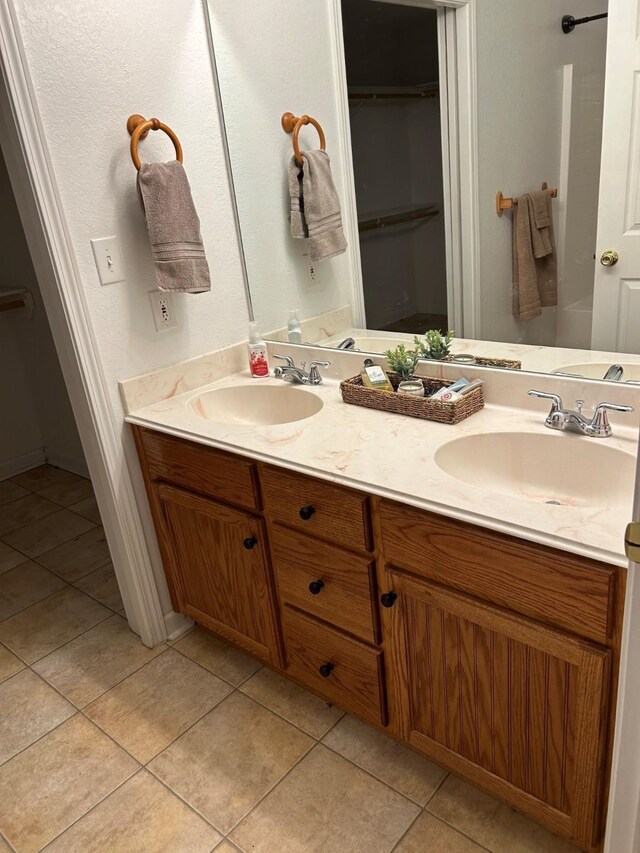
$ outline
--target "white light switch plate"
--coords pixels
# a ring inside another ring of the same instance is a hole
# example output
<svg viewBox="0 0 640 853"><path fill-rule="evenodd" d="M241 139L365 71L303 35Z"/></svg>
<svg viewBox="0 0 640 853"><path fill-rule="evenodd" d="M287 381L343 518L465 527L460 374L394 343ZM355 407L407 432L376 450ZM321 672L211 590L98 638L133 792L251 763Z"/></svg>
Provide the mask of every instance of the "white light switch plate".
<svg viewBox="0 0 640 853"><path fill-rule="evenodd" d="M119 249L117 237L113 236L91 240L91 244L98 273L101 284L105 285L123 281L125 280L125 276Z"/></svg>

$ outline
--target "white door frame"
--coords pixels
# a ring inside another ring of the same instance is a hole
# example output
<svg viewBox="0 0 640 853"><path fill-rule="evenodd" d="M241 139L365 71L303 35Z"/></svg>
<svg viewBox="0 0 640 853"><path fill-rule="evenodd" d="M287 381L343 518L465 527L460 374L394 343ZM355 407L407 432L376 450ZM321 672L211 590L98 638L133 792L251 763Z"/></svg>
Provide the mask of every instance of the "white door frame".
<svg viewBox="0 0 640 853"><path fill-rule="evenodd" d="M0 68L4 84L0 86L0 125L8 170L39 284L86 459L96 494L117 578L130 624L146 645L153 646L166 638L167 630L131 477L125 459L119 424L114 423L108 389L102 372L99 354L92 330L82 282L77 268L22 46L11 0L0 0Z"/></svg>
<svg viewBox="0 0 640 853"><path fill-rule="evenodd" d="M479 219L478 196L475 36L475 0L374 0L381 2L435 9L438 13L438 36L441 90L441 110L447 285L449 324L459 337L478 338L480 334L480 302L478 294L479 250ZM336 92L339 131L343 146L343 222L351 249L351 266L353 317L355 327L365 327L365 310L358 228L354 170L351 154L351 135L340 0L330 0L330 18L333 31Z"/></svg>

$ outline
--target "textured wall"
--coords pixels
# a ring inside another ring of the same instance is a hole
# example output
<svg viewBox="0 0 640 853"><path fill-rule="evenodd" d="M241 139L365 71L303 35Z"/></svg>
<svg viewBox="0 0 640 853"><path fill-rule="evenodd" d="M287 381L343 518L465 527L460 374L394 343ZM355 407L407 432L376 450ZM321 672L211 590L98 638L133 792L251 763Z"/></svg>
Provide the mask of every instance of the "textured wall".
<svg viewBox="0 0 640 853"><path fill-rule="evenodd" d="M511 213L498 218L495 213L495 196L499 189L507 196L516 196L547 181L550 186L557 186L560 179L561 151L563 66L572 63L578 77L585 68L591 70L600 57L603 66L607 24L600 21L580 27L572 35L563 35L560 25L562 14L588 15L602 12L601 0L583 0L578 4L560 6L556 0L541 0L533 5L527 0L478 0L477 5L477 58L479 101L478 121L479 139L479 176L481 279L481 331L483 339L550 345L555 344L556 326L555 309L544 309L542 317L522 323L512 317ZM567 199L559 199L553 206L557 220Z"/></svg>
<svg viewBox="0 0 640 853"><path fill-rule="evenodd" d="M0 270L0 288L24 287L31 291L36 309L31 316L24 310L0 313L0 387L2 391L0 426L0 477L14 474L36 461L43 452L56 464L64 465L79 473L85 470L84 457L31 260L3 158L0 153L0 255L2 259Z"/></svg>
<svg viewBox="0 0 640 853"><path fill-rule="evenodd" d="M344 199L343 178L345 158L351 156L339 139L333 33L330 29L329 0L273 0L257 3L240 3L235 0L209 0L216 56L241 225L255 315L264 331L285 325L290 310L299 306L303 319L352 303L349 252L316 265L314 279L310 278L307 240L293 240L290 235L287 166L292 154L291 138L281 129L281 114L286 111L315 116L325 131L333 175L339 195ZM301 147L318 147L316 131L306 128L300 134Z"/></svg>

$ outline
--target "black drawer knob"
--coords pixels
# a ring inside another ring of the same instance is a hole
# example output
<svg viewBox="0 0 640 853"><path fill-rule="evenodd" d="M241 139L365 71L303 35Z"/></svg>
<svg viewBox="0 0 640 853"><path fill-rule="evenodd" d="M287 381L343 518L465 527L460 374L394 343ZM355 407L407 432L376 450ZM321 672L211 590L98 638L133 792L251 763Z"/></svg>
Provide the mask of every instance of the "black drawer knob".
<svg viewBox="0 0 640 853"><path fill-rule="evenodd" d="M319 672L323 677L328 678L331 674L334 668L334 664L327 662L319 667Z"/></svg>
<svg viewBox="0 0 640 853"><path fill-rule="evenodd" d="M258 542L258 539L255 536L244 538L243 544L246 549L249 550L253 549Z"/></svg>
<svg viewBox="0 0 640 853"><path fill-rule="evenodd" d="M306 521L310 520L315 513L316 512L315 507L311 505L307 505L302 507L299 512L300 518Z"/></svg>
<svg viewBox="0 0 640 853"><path fill-rule="evenodd" d="M310 593L313 595L318 595L325 586L324 582L321 580L315 580L310 583L308 588Z"/></svg>
<svg viewBox="0 0 640 853"><path fill-rule="evenodd" d="M391 608L394 604L398 597L397 593L391 591L381 595L381 603L383 607L387 608Z"/></svg>

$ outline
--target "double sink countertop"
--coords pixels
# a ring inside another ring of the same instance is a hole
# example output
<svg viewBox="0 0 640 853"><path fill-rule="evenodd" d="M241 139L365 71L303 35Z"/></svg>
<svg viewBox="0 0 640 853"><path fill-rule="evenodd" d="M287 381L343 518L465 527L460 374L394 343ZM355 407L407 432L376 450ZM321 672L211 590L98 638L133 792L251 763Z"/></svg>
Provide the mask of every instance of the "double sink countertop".
<svg viewBox="0 0 640 853"><path fill-rule="evenodd" d="M586 400L585 409L602 400L640 404L640 391L605 383L474 368L463 371L471 378L485 378L485 409L454 426L348 405L341 401L339 379L359 372L360 359L354 353L331 355L334 364L321 386L293 386L275 378L252 379L246 371L233 372L211 383L222 370L191 361L188 366L121 383L128 422L283 467L450 517L612 564L625 566L624 529L631 519L638 439L637 415L612 417L614 435L607 439L593 439L573 433L551 431L544 426L549 402L527 398L526 388L564 392L567 404L580 395ZM272 425L231 422L223 404L230 392L216 397L217 390L236 387L245 401L253 388L273 389L274 401L288 404L292 394L316 394L323 404L318 412L302 420ZM455 378L464 372L458 367L432 365L418 372ZM239 364L245 350L224 349L222 359L226 368ZM300 356L300 348L278 344L275 349ZM307 358L328 355L320 351L307 354Z"/></svg>

